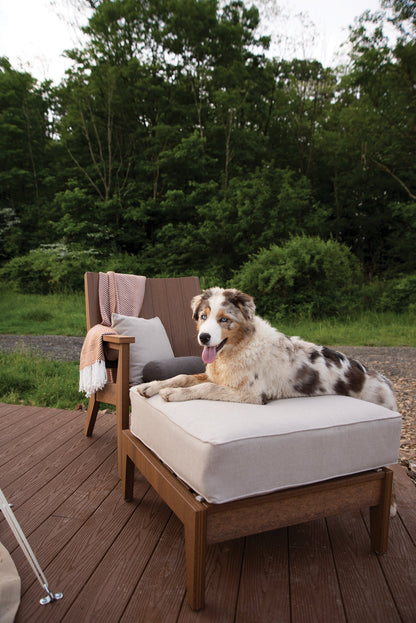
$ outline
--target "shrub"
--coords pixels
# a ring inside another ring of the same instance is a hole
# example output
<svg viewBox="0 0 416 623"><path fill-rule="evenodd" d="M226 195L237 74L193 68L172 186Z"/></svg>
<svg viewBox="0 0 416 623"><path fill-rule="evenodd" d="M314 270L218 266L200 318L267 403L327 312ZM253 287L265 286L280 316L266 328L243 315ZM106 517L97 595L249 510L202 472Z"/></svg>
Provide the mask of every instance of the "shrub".
<svg viewBox="0 0 416 623"><path fill-rule="evenodd" d="M295 315L312 318L336 315L348 312L357 307L359 295L359 284L361 280L361 271L357 259L346 246L332 240L325 241L317 237L297 236L279 246L274 244L268 249L264 249L252 257L235 275L230 284L254 296L259 313L274 319Z"/></svg>
<svg viewBox="0 0 416 623"><path fill-rule="evenodd" d="M8 261L0 270L0 279L11 284L16 290L27 293L37 293L42 294L78 290L83 288L83 273L88 270L95 270L97 265L97 253L93 251L86 251L69 247L63 244L55 244L51 245L45 245L30 251L27 255L16 257Z"/></svg>
<svg viewBox="0 0 416 623"><path fill-rule="evenodd" d="M27 255L16 257L8 261L0 270L0 280L7 283L16 290L23 293L36 294L62 293L83 290L84 285L83 278L85 271L103 271L114 270L114 272L144 274L138 259L126 254L103 255L96 249L82 249L75 245L60 244L45 245L30 251Z"/></svg>
<svg viewBox="0 0 416 623"><path fill-rule="evenodd" d="M380 304L382 311L406 312L404 311L416 312L416 273L399 277L386 283L381 296Z"/></svg>

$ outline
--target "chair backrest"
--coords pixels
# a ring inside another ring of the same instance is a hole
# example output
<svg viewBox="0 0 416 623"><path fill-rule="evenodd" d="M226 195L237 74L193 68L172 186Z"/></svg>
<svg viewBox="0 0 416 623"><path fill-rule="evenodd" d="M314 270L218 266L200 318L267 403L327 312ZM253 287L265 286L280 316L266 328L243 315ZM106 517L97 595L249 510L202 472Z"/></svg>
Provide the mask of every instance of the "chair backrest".
<svg viewBox="0 0 416 623"><path fill-rule="evenodd" d="M192 317L190 304L192 297L200 293L200 286L198 277L181 277L179 278L147 278L143 303L139 316L147 319L157 316L161 319L169 338L175 356L182 356L195 355L200 356L202 348L198 345L196 325ZM98 288L99 280L99 273L88 272L84 275L87 329L101 322Z"/></svg>

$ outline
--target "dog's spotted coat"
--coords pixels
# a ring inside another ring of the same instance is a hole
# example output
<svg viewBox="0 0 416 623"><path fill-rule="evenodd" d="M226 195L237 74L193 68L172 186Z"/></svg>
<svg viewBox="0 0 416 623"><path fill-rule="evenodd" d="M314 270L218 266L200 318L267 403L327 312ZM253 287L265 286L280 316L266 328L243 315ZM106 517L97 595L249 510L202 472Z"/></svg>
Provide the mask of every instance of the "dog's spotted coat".
<svg viewBox="0 0 416 623"><path fill-rule="evenodd" d="M154 381L141 385L138 389L141 394L148 397L158 393L167 401L178 401L194 399L204 399L263 404L274 399L335 394L352 396L396 410L396 404L391 382L379 373L369 370L359 362L329 348L304 341L297 337L289 337L277 331L266 321L256 315L254 301L250 296L233 289L210 288L192 300L192 311L198 327L198 340L204 348L202 356L206 366L206 374L180 375L165 381Z"/></svg>

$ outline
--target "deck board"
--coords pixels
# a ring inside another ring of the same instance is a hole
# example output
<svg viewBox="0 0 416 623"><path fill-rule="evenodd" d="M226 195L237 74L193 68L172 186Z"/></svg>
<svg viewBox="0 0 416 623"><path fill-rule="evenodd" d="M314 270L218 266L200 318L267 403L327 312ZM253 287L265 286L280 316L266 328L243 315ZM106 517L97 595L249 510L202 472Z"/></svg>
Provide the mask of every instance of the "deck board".
<svg viewBox="0 0 416 623"><path fill-rule="evenodd" d="M236 623L253 623L264 620L269 622L290 623L290 584L288 560L288 529L282 529L259 535L255 535L246 540L244 558L236 617Z"/></svg>
<svg viewBox="0 0 416 623"><path fill-rule="evenodd" d="M367 620L367 614L371 611L374 622L387 618L393 623L400 621L390 590L385 581L378 557L373 555L368 549L368 541L369 535L361 513L357 512L352 512L336 517L332 517L327 519L331 541L331 545L338 577L343 603L348 621L355 623L361 623Z"/></svg>
<svg viewBox="0 0 416 623"><path fill-rule="evenodd" d="M312 621L359 623L368 620L390 623L401 621L412 623L416 620L416 488L401 466L394 466L399 513L391 522L388 555L378 557L369 551L368 511L354 512L208 547L206 573L206 609L197 613L191 611L186 601L184 541L181 523L137 472L133 499L131 503L123 502L117 468L115 418L110 414L99 415L93 437L85 439L83 431L85 413L0 404L0 484L46 575L52 590L65 593L61 601L45 606L38 604L44 593L3 517L0 517L0 540L11 553L22 579L22 597L15 623L81 623L85 621L179 623L207 622L236 623L308 623Z"/></svg>
<svg viewBox="0 0 416 623"><path fill-rule="evenodd" d="M301 621L318 621L323 620L335 623L342 623L346 621L338 579L330 545L328 531L325 519L320 519L289 528L289 556L291 587L291 599L292 619L293 623L297 623Z"/></svg>

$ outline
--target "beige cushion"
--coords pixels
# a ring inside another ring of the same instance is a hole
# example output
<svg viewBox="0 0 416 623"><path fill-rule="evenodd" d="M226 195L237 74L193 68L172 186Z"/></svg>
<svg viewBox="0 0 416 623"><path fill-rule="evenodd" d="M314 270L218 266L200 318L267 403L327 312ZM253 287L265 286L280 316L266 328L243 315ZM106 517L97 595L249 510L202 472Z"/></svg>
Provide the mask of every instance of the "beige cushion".
<svg viewBox="0 0 416 623"><path fill-rule="evenodd" d="M142 398L134 387L130 390L132 406L130 430L183 480L194 490L209 502L220 503L372 469L397 462L400 442L401 416L381 406L344 396L326 396L273 401L263 406L201 400L167 403L157 395L149 399Z"/></svg>
<svg viewBox="0 0 416 623"><path fill-rule="evenodd" d="M147 319L133 317L112 313L112 326L118 334L135 337L135 343L130 344L130 361L129 384L138 384L142 382L143 368L149 361L173 358L174 354L169 339L161 321L158 317Z"/></svg>
<svg viewBox="0 0 416 623"><path fill-rule="evenodd" d="M0 623L13 623L17 611L20 603L21 589L21 580L15 565L10 555L4 546L0 542Z"/></svg>

